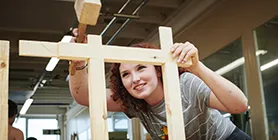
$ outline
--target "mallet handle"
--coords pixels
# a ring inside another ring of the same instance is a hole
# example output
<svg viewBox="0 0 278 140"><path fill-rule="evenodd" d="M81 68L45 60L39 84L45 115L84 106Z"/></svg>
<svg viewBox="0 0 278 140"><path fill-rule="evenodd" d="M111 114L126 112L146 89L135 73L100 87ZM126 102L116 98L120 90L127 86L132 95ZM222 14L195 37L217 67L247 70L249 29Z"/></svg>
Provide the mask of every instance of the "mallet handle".
<svg viewBox="0 0 278 140"><path fill-rule="evenodd" d="M78 28L78 35L76 41L78 43L82 43L84 41L85 37L85 33L87 26L86 24L79 23ZM69 67L69 71L70 75L74 76L73 75L75 74L76 70L76 68L73 63L70 63Z"/></svg>

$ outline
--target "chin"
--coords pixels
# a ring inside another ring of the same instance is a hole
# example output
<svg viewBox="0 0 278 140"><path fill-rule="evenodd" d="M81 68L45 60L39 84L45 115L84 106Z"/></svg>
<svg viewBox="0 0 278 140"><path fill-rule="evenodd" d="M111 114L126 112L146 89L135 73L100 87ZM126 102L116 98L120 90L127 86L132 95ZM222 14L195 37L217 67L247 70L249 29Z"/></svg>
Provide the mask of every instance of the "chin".
<svg viewBox="0 0 278 140"><path fill-rule="evenodd" d="M138 99L145 99L151 95L148 93L140 93L138 94L137 94L134 96L132 96Z"/></svg>

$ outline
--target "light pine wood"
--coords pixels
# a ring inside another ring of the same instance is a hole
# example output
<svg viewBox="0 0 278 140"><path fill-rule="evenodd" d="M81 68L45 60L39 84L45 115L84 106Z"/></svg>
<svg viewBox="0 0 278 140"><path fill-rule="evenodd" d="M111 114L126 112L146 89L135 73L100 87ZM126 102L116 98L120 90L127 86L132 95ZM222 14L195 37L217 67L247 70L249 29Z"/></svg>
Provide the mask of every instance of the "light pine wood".
<svg viewBox="0 0 278 140"><path fill-rule="evenodd" d="M94 25L96 24L100 13L101 5L101 1L99 0L76 0L74 6L79 23L85 24L88 25Z"/></svg>
<svg viewBox="0 0 278 140"><path fill-rule="evenodd" d="M19 49L19 55L22 56L26 56L43 57L53 57L57 56L57 43L50 42L36 41L20 40L19 43L20 44Z"/></svg>
<svg viewBox="0 0 278 140"><path fill-rule="evenodd" d="M104 64L104 60L102 58L98 59L89 59L88 61L88 65L89 87L89 102L91 126L91 132L92 140L99 140L103 139L104 140L108 140L107 116L106 95L105 74Z"/></svg>
<svg viewBox="0 0 278 140"><path fill-rule="evenodd" d="M163 81L166 109L167 119L167 123L169 139L172 140L185 140L184 122L183 117L180 88L178 69L178 66L175 59L172 58L170 51L169 51L173 44L172 34L172 30L170 28L160 27L159 28L159 35L161 47L161 49L167 56L169 61L165 62L166 63L162 65Z"/></svg>
<svg viewBox="0 0 278 140"><path fill-rule="evenodd" d="M162 65L164 84L168 127L170 139L173 140L185 140L182 112L178 72L178 66L175 59L172 58L170 52L170 47L173 45L171 28L163 27L159 28L161 43L161 50L155 49L132 48L130 47L112 46L102 45L101 36L95 35L88 35L88 44L72 43L56 43L33 41L35 42L21 40L19 44L20 51L20 55L27 56L57 57L60 59L67 59L74 60L79 59L88 61L89 85L89 104L91 124L91 133L92 139L101 140L108 140L107 123L106 125L107 117L106 96L104 62L134 63ZM187 67L192 64L191 60L180 66Z"/></svg>
<svg viewBox="0 0 278 140"><path fill-rule="evenodd" d="M78 21L78 35L76 39L77 44L78 43L82 43L85 37L85 33L86 31L87 25L94 25L97 23L100 12L101 6L101 1L99 0L75 0L75 4L74 6L76 13L76 14ZM75 69L72 65L70 63L69 70L70 75L74 75L76 70Z"/></svg>
<svg viewBox="0 0 278 140"><path fill-rule="evenodd" d="M105 73L104 59L102 58L97 58L93 59L91 57L88 61L88 76L89 82L88 80L89 90L89 108L91 124L91 139L94 140L108 140L107 116L106 94L106 90ZM90 48L95 48L97 49L101 47L102 43L102 39L99 35L94 37L89 37L88 44L91 45Z"/></svg>
<svg viewBox="0 0 278 140"><path fill-rule="evenodd" d="M30 41L21 40L19 48L20 48L20 56L32 56L37 57L35 56L50 57L56 57L60 59L71 60L85 60L90 57L95 58L103 58L107 62L116 62L121 63L119 62L130 63L139 63L146 64L161 65L168 61L172 61L172 58L168 56L170 52L166 53L161 50L155 49L132 48L125 46L112 46L104 45L100 48L96 47L88 47L88 44L74 43L76 44L70 43L65 43L59 42L61 43L45 42L34 41L31 44ZM185 62L187 63L177 65L180 67L189 67L192 63L191 61ZM97 38L97 35L88 35L88 40L91 39Z"/></svg>
<svg viewBox="0 0 278 140"><path fill-rule="evenodd" d="M1 41L0 39L0 102L1 100L0 105L0 138L4 140L8 140L8 78L9 72L8 74L9 62L9 42L7 41Z"/></svg>
<svg viewBox="0 0 278 140"><path fill-rule="evenodd" d="M141 136L142 132L141 131L141 124L139 119L137 118L133 118L131 119L132 127L132 140L141 140L142 139Z"/></svg>

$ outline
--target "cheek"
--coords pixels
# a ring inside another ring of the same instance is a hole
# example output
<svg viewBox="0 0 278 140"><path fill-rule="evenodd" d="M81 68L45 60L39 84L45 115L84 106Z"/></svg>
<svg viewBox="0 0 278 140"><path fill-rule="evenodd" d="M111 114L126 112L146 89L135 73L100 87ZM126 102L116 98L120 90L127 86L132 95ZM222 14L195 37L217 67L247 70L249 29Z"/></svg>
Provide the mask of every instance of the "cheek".
<svg viewBox="0 0 278 140"><path fill-rule="evenodd" d="M128 79L122 79L123 86L128 90L130 90L128 89L132 86L131 85Z"/></svg>
<svg viewBox="0 0 278 140"><path fill-rule="evenodd" d="M150 79L152 87L154 88L157 87L158 83L158 77L155 75L151 75L150 78L152 79Z"/></svg>

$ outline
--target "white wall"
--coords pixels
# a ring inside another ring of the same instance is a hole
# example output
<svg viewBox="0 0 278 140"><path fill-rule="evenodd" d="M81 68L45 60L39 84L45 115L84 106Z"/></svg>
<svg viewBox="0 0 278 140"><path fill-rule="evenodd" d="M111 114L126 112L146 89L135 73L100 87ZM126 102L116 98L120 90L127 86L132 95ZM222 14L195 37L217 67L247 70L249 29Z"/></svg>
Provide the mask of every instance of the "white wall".
<svg viewBox="0 0 278 140"><path fill-rule="evenodd" d="M66 126L66 130L65 137L69 140L71 139L71 135L75 133L76 133L80 136L79 137L83 137L82 140L84 139L84 140L89 138L89 132L90 124L89 111L87 107L81 106L79 105L77 105L67 111L65 118L65 122L64 125ZM82 138L78 138L80 139Z"/></svg>

